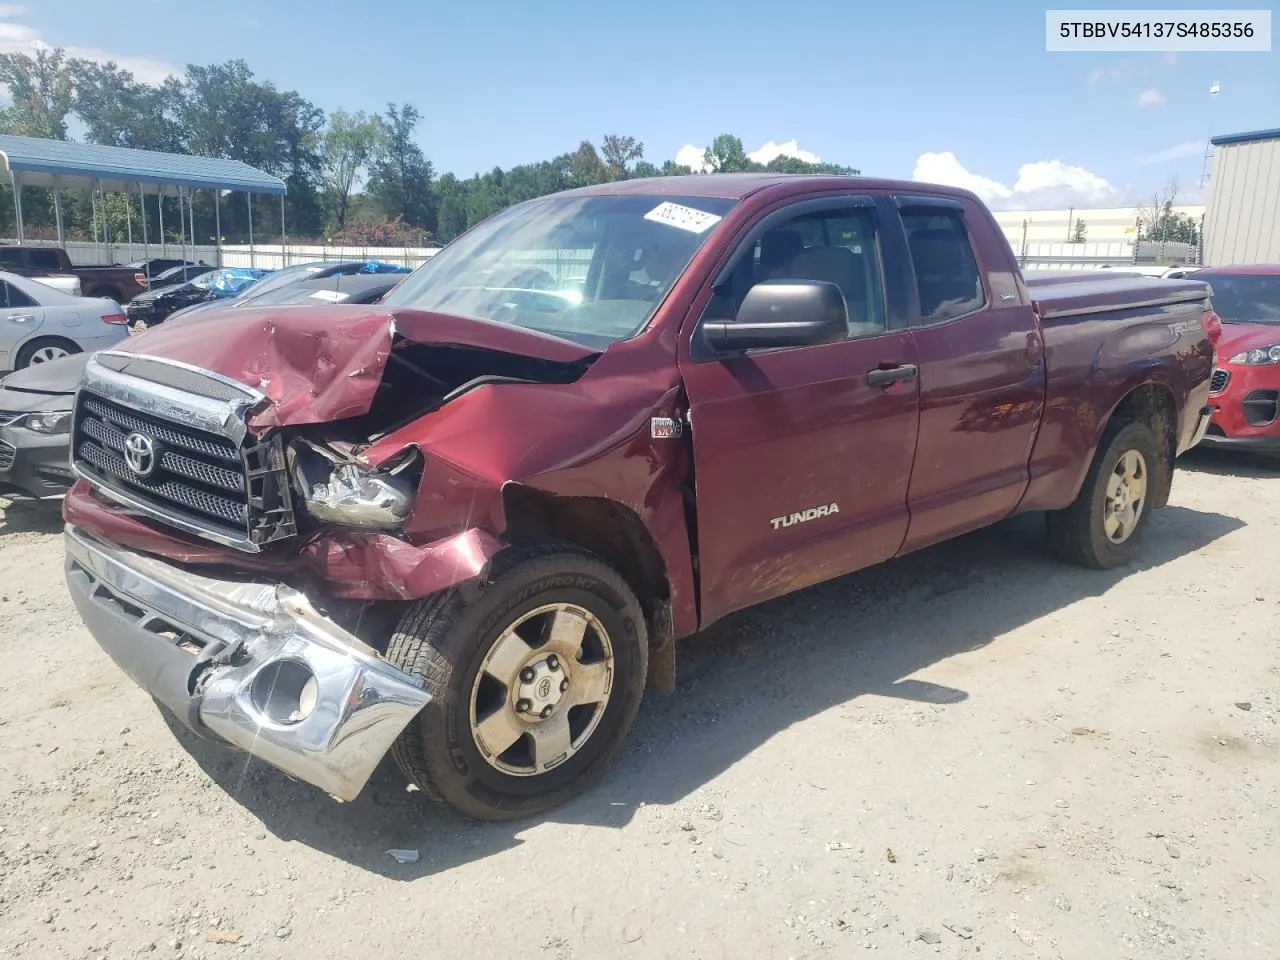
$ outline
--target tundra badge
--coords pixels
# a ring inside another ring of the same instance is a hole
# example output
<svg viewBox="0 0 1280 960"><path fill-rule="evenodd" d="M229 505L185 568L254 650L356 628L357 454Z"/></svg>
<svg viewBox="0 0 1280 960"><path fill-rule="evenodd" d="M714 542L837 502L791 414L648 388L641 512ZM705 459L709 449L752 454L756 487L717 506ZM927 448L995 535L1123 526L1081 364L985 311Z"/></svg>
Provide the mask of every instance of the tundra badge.
<svg viewBox="0 0 1280 960"><path fill-rule="evenodd" d="M774 531L798 523L803 523L818 518L834 515L840 511L835 502L830 504L793 513L786 517L774 517L771 521Z"/></svg>
<svg viewBox="0 0 1280 960"><path fill-rule="evenodd" d="M683 423L679 418L661 417L651 417L651 439L667 439L681 437L683 430Z"/></svg>

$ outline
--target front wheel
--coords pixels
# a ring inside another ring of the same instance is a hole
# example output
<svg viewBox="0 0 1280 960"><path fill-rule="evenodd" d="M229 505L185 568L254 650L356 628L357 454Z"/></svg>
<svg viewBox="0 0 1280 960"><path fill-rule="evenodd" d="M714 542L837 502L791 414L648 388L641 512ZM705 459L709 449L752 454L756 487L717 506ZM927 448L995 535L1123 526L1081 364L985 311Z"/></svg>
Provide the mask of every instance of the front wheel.
<svg viewBox="0 0 1280 960"><path fill-rule="evenodd" d="M455 589L420 601L404 616L389 645L386 657L402 669L422 677L432 700L395 743L393 755L402 772L428 796L475 820L509 820L541 813L583 791L616 755L632 724L643 693L647 663L647 634L639 602L623 578L600 558L571 544L549 542L504 550L476 596Z"/></svg>
<svg viewBox="0 0 1280 960"><path fill-rule="evenodd" d="M1076 500L1068 508L1048 514L1048 528L1051 545L1061 558L1078 565L1099 569L1109 569L1129 562L1135 556L1138 537L1149 521L1155 491L1157 463L1157 441L1150 427L1140 422L1116 423L1107 429Z"/></svg>

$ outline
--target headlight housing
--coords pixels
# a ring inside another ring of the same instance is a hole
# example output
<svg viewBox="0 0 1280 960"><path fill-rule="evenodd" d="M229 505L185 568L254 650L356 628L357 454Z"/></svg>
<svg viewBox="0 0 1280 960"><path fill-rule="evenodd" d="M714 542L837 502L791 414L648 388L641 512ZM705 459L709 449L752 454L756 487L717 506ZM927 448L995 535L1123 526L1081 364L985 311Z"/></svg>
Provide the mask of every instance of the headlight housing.
<svg viewBox="0 0 1280 960"><path fill-rule="evenodd" d="M1237 365L1259 366L1280 363L1280 344L1276 344L1243 351L1229 358L1228 362Z"/></svg>
<svg viewBox="0 0 1280 960"><path fill-rule="evenodd" d="M310 515L319 521L365 528L386 529L400 527L411 513L415 489L413 466L419 458L416 449L409 458L399 458L394 466L381 470L370 470L322 446L305 441L295 441L289 448L289 459L296 486Z"/></svg>
<svg viewBox="0 0 1280 960"><path fill-rule="evenodd" d="M21 424L27 428L38 433L49 435L66 434L70 432L72 417L72 412L53 412L35 413L27 415Z"/></svg>

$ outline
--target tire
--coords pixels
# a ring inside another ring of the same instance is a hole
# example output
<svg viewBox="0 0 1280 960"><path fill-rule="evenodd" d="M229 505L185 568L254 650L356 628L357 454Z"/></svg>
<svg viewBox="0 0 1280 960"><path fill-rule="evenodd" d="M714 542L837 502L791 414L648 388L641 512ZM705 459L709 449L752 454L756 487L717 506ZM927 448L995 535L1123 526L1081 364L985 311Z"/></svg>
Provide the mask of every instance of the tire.
<svg viewBox="0 0 1280 960"><path fill-rule="evenodd" d="M32 341L24 345L17 354L14 369L18 370L25 369L33 363L43 362L65 356L81 353L81 348L76 343L62 338L44 337ZM60 351L59 356L53 356Z"/></svg>
<svg viewBox="0 0 1280 960"><path fill-rule="evenodd" d="M580 793L604 772L629 732L643 696L648 658L646 623L636 596L618 573L597 556L573 544L550 541L503 550L484 581L419 600L402 618L387 649L387 659L407 672L422 677L432 700L396 741L391 753L404 775L430 798L474 820L508 821L541 813ZM586 622L581 644L547 637L548 623L576 624ZM526 641L512 641L507 630L521 623ZM577 658L547 656L552 646L561 651L578 650ZM607 687L595 704L572 704ZM514 730L520 735L504 750L503 746ZM554 604L567 606L560 612L543 611ZM551 735L568 730L561 740Z"/></svg>
<svg viewBox="0 0 1280 960"><path fill-rule="evenodd" d="M1048 514L1048 530L1051 547L1059 558L1074 564L1095 569L1109 569L1129 563L1136 554L1139 541L1153 511L1158 473L1158 449L1155 435L1147 424L1135 421L1113 423L1107 428L1076 500L1068 508ZM1113 536L1108 534L1108 518L1115 504L1109 495L1109 488L1118 469L1122 470L1139 462L1145 481L1145 492L1137 509L1136 521L1112 526Z"/></svg>

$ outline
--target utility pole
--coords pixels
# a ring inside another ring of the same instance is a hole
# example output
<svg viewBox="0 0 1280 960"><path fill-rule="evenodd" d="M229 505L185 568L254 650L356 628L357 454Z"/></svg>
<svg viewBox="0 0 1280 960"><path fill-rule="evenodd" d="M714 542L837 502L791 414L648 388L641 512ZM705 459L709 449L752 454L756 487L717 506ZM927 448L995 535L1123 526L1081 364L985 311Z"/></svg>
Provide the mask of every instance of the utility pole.
<svg viewBox="0 0 1280 960"><path fill-rule="evenodd" d="M1200 181L1200 189L1203 190L1209 178L1209 168L1213 150L1211 141L1212 137L1212 119L1210 125L1210 133L1206 141ZM1215 103L1221 88L1219 81L1215 81L1210 85L1209 92L1211 99L1211 103Z"/></svg>

